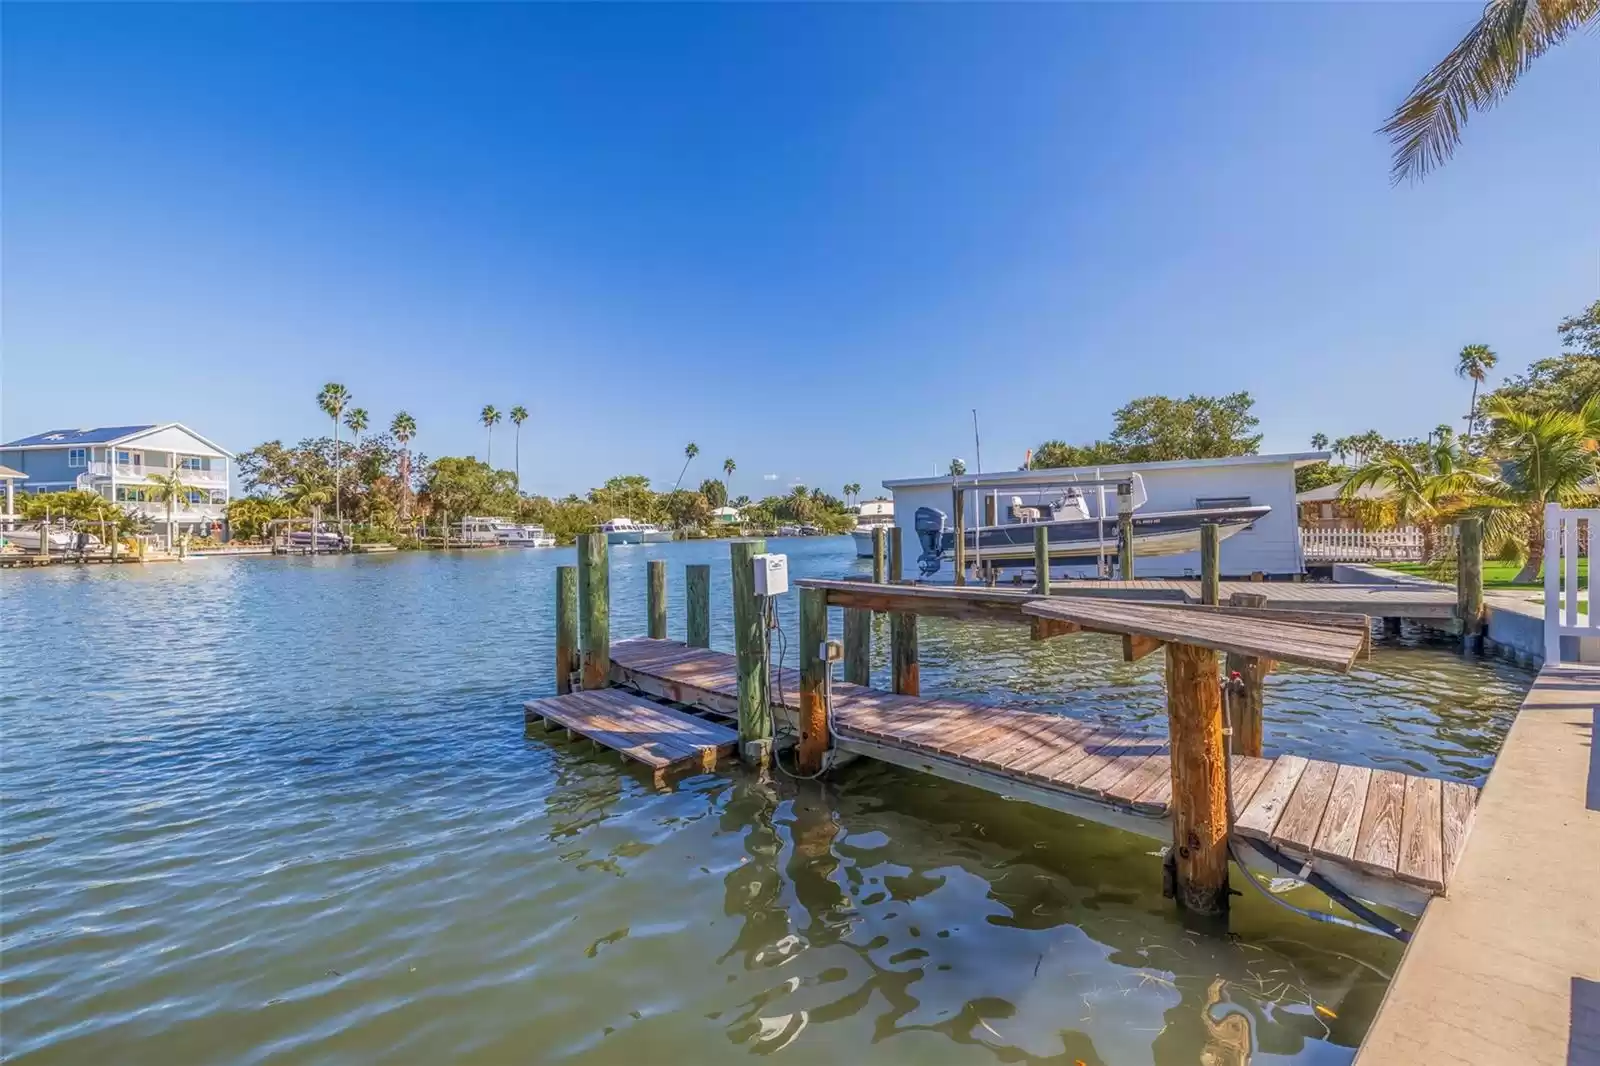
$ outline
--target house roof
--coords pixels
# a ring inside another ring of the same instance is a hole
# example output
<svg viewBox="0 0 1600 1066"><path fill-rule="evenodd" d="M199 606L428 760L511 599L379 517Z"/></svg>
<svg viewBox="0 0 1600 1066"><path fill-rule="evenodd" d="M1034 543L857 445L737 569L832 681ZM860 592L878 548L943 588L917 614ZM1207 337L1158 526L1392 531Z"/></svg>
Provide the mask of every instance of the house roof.
<svg viewBox="0 0 1600 1066"><path fill-rule="evenodd" d="M1342 498L1343 482L1337 482L1296 494L1297 503L1332 502ZM1356 498L1363 500L1381 500L1389 497L1391 490L1387 485L1363 485L1356 493Z"/></svg>
<svg viewBox="0 0 1600 1066"><path fill-rule="evenodd" d="M56 448L60 447L111 443L133 434L156 428L154 423L138 425L52 430L26 437L0 445L0 448L10 449L23 448Z"/></svg>
<svg viewBox="0 0 1600 1066"><path fill-rule="evenodd" d="M714 509L711 513L715 516L737 516L741 513L737 507L725 506Z"/></svg>
<svg viewBox="0 0 1600 1066"><path fill-rule="evenodd" d="M158 430L173 428L181 430L227 458L235 458L234 454L181 423L168 423L76 429L52 430L0 445L0 449L10 450L23 449L50 449L101 444L118 444Z"/></svg>
<svg viewBox="0 0 1600 1066"><path fill-rule="evenodd" d="M4 465L0 465L0 480L8 481L17 480L26 480L28 475Z"/></svg>
<svg viewBox="0 0 1600 1066"><path fill-rule="evenodd" d="M1026 470L1005 470L987 473L961 475L959 481L964 486L1022 487L1030 485L1052 485L1067 477L1108 478L1129 473L1292 463L1295 468L1329 460L1331 452L1280 453L1140 463L1119 463L1085 467ZM922 486L954 485L954 479L947 475L931 477L887 480L881 483L888 489Z"/></svg>

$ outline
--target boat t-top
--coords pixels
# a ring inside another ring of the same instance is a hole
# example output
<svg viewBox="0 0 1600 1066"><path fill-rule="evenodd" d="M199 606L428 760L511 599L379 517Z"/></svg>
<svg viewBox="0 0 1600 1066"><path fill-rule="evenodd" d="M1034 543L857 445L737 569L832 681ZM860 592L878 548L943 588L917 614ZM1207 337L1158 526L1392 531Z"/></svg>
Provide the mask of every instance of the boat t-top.
<svg viewBox="0 0 1600 1066"><path fill-rule="evenodd" d="M1036 528L1046 527L1050 566L1095 567L1103 572L1120 548L1116 489L1127 485L1131 495L1134 557L1160 557L1199 551L1201 525L1217 524L1221 540L1232 536L1270 513L1270 506L1219 506L1160 512L1141 512L1148 495L1138 472L1116 477L1080 481L1070 477L1058 486L1044 487L1026 483L1010 487L992 481L971 487L981 514L991 498L996 523L965 529L965 552L968 563L1000 569L1034 568ZM922 551L917 562L924 577L938 573L944 560L954 556L955 532L942 510L920 506L914 514L914 527ZM1092 512L1086 489L1092 489L1098 502Z"/></svg>
<svg viewBox="0 0 1600 1066"><path fill-rule="evenodd" d="M888 527L894 525L894 503L889 500L872 500L861 504L858 508L858 523L852 532L858 558L869 558L873 556L873 529L879 526Z"/></svg>

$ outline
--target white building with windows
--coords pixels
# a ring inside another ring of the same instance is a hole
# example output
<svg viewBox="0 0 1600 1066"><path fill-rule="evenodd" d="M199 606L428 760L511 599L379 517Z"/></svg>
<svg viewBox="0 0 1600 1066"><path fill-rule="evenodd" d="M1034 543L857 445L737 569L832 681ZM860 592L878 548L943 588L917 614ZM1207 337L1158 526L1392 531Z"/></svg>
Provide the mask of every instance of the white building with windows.
<svg viewBox="0 0 1600 1066"><path fill-rule="evenodd" d="M94 492L151 521L157 534L166 535L167 504L152 499L155 477L176 472L187 489L187 505L173 504L173 536L185 533L200 535L220 532L230 496L230 463L235 455L180 423L51 430L0 445L0 463L26 475L26 491L36 493L80 489Z"/></svg>

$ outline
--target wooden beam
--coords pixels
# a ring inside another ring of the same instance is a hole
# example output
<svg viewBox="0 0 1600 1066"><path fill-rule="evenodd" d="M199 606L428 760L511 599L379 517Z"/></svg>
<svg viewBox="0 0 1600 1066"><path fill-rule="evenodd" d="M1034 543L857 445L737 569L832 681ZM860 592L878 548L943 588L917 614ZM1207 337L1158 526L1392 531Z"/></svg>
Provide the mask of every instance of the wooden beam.
<svg viewBox="0 0 1600 1066"><path fill-rule="evenodd" d="M918 646L918 623L916 614L905 612L891 613L890 623L892 691L897 694L915 696L920 694L920 672Z"/></svg>
<svg viewBox="0 0 1600 1066"><path fill-rule="evenodd" d="M1165 642L1157 638L1142 635L1124 634L1122 638L1122 650L1124 662L1134 662L1163 647Z"/></svg>
<svg viewBox="0 0 1600 1066"><path fill-rule="evenodd" d="M1052 619L1040 618L1032 618L1030 638L1035 641L1050 639L1058 636L1076 634L1083 631L1081 626L1075 623Z"/></svg>
<svg viewBox="0 0 1600 1066"><path fill-rule="evenodd" d="M556 567L556 600L555 690L558 695L572 692L573 675L580 669L579 650L579 618L577 568L571 564Z"/></svg>
<svg viewBox="0 0 1600 1066"><path fill-rule="evenodd" d="M647 564L647 635L653 639L666 639L667 633L667 585L666 562L662 560L650 560Z"/></svg>
<svg viewBox="0 0 1600 1066"><path fill-rule="evenodd" d="M607 538L605 533L584 533L577 537L577 561L579 612L579 640L582 686L585 690L605 688L609 681L609 571Z"/></svg>
<svg viewBox="0 0 1600 1066"><path fill-rule="evenodd" d="M870 611L848 607L844 612L843 640L844 648L844 680L849 683L864 686L870 685L871 675L871 645L872 615ZM827 597L826 590L819 590ZM802 587L801 592L808 591Z"/></svg>
<svg viewBox="0 0 1600 1066"><path fill-rule="evenodd" d="M1171 806L1177 899L1184 908L1200 914L1224 914L1228 906L1228 821L1222 717L1215 650L1181 644L1168 644L1166 651L1166 678L1172 784Z"/></svg>
<svg viewBox="0 0 1600 1066"><path fill-rule="evenodd" d="M800 736L797 756L799 773L815 774L820 772L829 743L826 697L827 661L820 653L828 637L828 624L826 594L822 589L800 589L799 594L799 641L800 677L799 694Z"/></svg>
<svg viewBox="0 0 1600 1066"><path fill-rule="evenodd" d="M686 642L691 647L710 648L710 564L690 564L685 567L685 595L687 635Z"/></svg>
<svg viewBox="0 0 1600 1066"><path fill-rule="evenodd" d="M737 665L740 753L742 760L764 765L770 752L771 724L769 709L765 606L754 590L753 557L766 551L765 539L756 538L730 542L731 577Z"/></svg>

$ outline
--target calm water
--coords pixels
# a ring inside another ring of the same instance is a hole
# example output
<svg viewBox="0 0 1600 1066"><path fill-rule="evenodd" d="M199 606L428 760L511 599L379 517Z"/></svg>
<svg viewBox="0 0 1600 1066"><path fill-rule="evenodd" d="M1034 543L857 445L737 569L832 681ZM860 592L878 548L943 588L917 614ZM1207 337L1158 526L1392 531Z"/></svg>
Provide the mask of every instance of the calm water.
<svg viewBox="0 0 1600 1066"><path fill-rule="evenodd" d="M759 781L737 770L689 778L663 793L612 758L522 731L521 700L550 691L553 566L571 550L304 560L205 560L181 566L56 568L0 574L2 1057L26 1063L718 1063L773 1053L792 1063L1244 1063L1349 1063L1399 957L1391 942L1307 922L1249 895L1237 900L1230 937L1187 926L1160 893L1153 843L867 761L821 786ZM1383 647L1347 679L1286 669L1269 680L1267 744L1325 757L1481 780L1528 679L1514 670L1403 642ZM1158 717L1160 657L1123 665L1109 637L1034 644L1019 630L923 621L924 690L1051 704L1084 718ZM643 632L644 559L666 556L679 594L682 562L713 561L717 645L730 647L725 544L641 546L613 551L613 633ZM795 574L836 575L858 567L847 537L785 542Z"/></svg>

